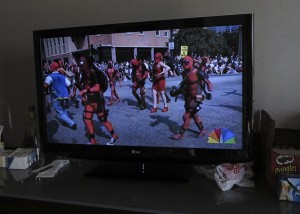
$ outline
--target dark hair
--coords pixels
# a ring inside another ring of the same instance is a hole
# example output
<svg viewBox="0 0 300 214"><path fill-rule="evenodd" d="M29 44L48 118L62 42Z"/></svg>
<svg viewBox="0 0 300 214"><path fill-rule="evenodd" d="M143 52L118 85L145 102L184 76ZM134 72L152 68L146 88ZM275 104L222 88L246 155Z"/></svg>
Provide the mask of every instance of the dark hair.
<svg viewBox="0 0 300 214"><path fill-rule="evenodd" d="M81 56L79 60L79 66L82 65L83 65L87 64L89 68L92 68L93 66L92 62L90 58L85 56Z"/></svg>

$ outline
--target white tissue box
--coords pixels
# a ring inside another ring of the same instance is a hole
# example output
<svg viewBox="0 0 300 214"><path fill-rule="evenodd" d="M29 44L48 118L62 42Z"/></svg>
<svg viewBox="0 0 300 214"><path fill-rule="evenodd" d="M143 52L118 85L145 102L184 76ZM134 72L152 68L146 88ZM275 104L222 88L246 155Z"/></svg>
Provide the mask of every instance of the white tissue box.
<svg viewBox="0 0 300 214"><path fill-rule="evenodd" d="M0 167L7 167L7 160L8 156L14 152L14 150L2 150L4 151L0 151Z"/></svg>
<svg viewBox="0 0 300 214"><path fill-rule="evenodd" d="M10 169L26 169L32 165L36 160L37 156L36 151L36 149L32 148L19 148L17 149L7 157L7 167Z"/></svg>

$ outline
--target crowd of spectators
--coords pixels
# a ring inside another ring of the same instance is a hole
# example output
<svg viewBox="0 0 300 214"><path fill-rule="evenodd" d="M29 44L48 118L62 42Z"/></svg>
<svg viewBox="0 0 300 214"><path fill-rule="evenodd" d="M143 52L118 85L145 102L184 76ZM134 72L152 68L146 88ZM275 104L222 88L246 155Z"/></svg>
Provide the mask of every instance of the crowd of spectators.
<svg viewBox="0 0 300 214"><path fill-rule="evenodd" d="M209 75L216 75L231 74L238 73L242 72L242 57L238 55L230 56L224 56L220 55L213 57L205 57L208 59L206 65L207 70L205 71ZM129 61L125 61L123 62L113 62L113 66L117 71L122 81L126 81L131 80L132 68ZM174 60L165 59L165 63L171 67L171 70L167 77L171 77L180 75L182 68L180 57L175 57ZM67 75L71 76L78 70L78 66L74 63L65 63L64 66ZM103 61L95 64L99 69L103 71L108 67L108 63ZM143 60L145 65L151 72L154 61L147 60ZM46 65L44 68L44 76L49 75L49 69Z"/></svg>
<svg viewBox="0 0 300 214"><path fill-rule="evenodd" d="M238 73L242 72L242 58L239 56L238 55L234 56L229 56L231 57L219 55L212 58L209 58L209 62L207 64L207 74L220 74L218 75L227 74Z"/></svg>

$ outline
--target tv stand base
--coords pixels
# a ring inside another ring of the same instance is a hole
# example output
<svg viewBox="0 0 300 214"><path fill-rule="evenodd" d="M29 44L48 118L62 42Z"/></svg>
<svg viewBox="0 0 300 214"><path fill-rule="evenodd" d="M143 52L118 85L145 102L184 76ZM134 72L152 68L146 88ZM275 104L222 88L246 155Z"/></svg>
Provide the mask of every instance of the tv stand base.
<svg viewBox="0 0 300 214"><path fill-rule="evenodd" d="M96 177L102 179L130 179L137 180L160 181L168 181L175 182L188 183L189 179L193 172L193 167L190 165L166 164L148 163L126 163L112 162L106 163L101 162L99 166L93 170L83 175L90 177Z"/></svg>

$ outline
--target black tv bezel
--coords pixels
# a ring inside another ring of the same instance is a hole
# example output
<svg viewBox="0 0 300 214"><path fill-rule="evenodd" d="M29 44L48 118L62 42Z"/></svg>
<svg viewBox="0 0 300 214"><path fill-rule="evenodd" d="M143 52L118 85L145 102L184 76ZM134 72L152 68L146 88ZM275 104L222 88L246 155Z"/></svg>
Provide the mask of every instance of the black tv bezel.
<svg viewBox="0 0 300 214"><path fill-rule="evenodd" d="M244 162L252 158L253 118L253 20L253 14L241 14L239 15L233 15L206 17L188 18L165 20L112 24L103 25L65 28L41 30L33 31L34 53L36 76L37 99L39 120L40 139L42 150L47 153L53 153L57 155L73 158L126 161L178 163L195 163L216 164L224 162ZM146 31L155 30L200 27L223 26L227 25L242 25L243 65L243 123L243 148L240 150L214 149L204 149L148 147L140 147L134 146L130 147L120 146L100 146L47 143L46 117L45 108L41 103L44 103L43 86L43 79L41 71L41 41L43 38L60 37L65 37L73 35L81 36L82 35L87 35L113 33Z"/></svg>

